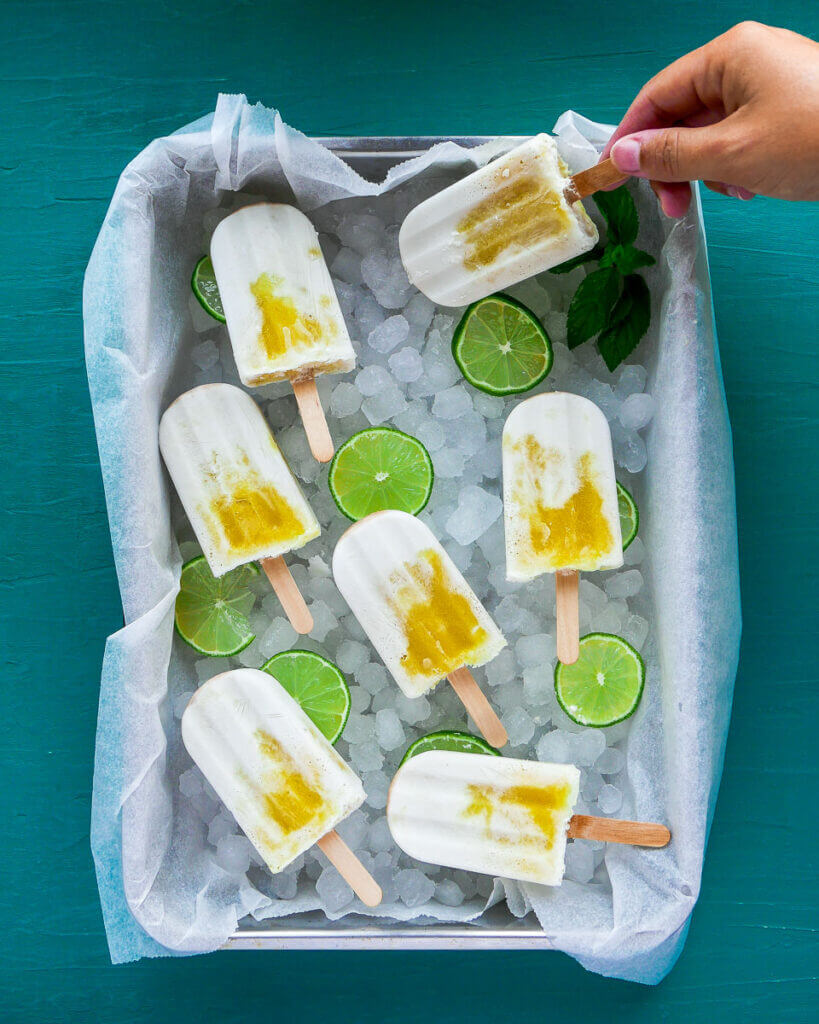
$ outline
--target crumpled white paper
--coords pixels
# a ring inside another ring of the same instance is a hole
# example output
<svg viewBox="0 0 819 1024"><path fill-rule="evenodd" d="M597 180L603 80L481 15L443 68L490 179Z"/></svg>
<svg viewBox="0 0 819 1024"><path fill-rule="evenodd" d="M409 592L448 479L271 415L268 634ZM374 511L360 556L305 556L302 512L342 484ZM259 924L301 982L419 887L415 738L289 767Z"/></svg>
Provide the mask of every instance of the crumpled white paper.
<svg viewBox="0 0 819 1024"><path fill-rule="evenodd" d="M235 96L220 96L215 114L149 146L123 172L89 263L84 292L87 367L126 626L107 640L102 676L94 781L91 840L112 961L213 950L222 944L246 913L261 919L316 908L317 902L305 893L288 902L270 900L249 886L240 888L209 857L202 823L179 804L178 763L184 763L178 725L170 710L173 697L195 685L171 644L180 559L171 528L168 486L157 449L158 416L178 390L177 361L195 339L188 314L190 268L200 252L203 215L218 205L222 190L249 190L313 209L335 198L378 193L433 165L468 168L497 154L503 142L466 151L449 142L394 168L380 186L366 181L332 153L284 124L277 112ZM628 736L625 798L621 816L667 821L675 838L663 852L610 846L605 857L612 888L566 882L558 889L498 882L487 906L507 897L518 914L532 907L549 942L596 972L653 984L666 974L679 954L699 887L703 853L721 771L738 651L740 620L731 442L714 336L701 214L698 207L680 223L665 222L653 251L662 250L653 335L643 343L657 412L649 434L642 535L650 554L649 574L656 610L655 639L645 653L649 675L663 683L649 689ZM575 171L593 163L610 130L569 112L555 125L564 157ZM441 920L465 921L479 917L484 907L472 901L457 908L441 908ZM379 914L409 920L418 912L391 906Z"/></svg>

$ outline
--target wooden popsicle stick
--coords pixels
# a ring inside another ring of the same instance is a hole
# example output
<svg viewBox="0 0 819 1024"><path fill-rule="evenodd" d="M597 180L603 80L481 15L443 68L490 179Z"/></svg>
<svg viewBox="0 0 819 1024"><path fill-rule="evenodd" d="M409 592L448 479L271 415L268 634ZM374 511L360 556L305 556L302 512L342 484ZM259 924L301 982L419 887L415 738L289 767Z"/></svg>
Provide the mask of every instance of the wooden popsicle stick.
<svg viewBox="0 0 819 1024"><path fill-rule="evenodd" d="M311 375L291 381L302 421L311 451L318 461L324 463L333 458L334 446L317 390L315 376Z"/></svg>
<svg viewBox="0 0 819 1024"><path fill-rule="evenodd" d="M280 602L287 617L294 629L300 634L307 634L312 630L314 623L313 618L292 576L283 556L261 559L260 564Z"/></svg>
<svg viewBox="0 0 819 1024"><path fill-rule="evenodd" d="M579 654L579 573L575 570L562 570L555 573L556 591L556 612L557 628L556 643L558 659L564 664L572 664L578 660Z"/></svg>
<svg viewBox="0 0 819 1024"><path fill-rule="evenodd" d="M500 748L508 742L508 736L505 728L467 667L462 667L449 674L447 678L481 733L493 747Z"/></svg>
<svg viewBox="0 0 819 1024"><path fill-rule="evenodd" d="M382 890L357 857L334 829L317 841L318 846L365 905L373 907L379 905L382 900Z"/></svg>
<svg viewBox="0 0 819 1024"><path fill-rule="evenodd" d="M567 835L571 838L591 839L630 845L659 848L664 847L670 842L671 834L667 827L659 823L641 822L583 815L573 815L570 821Z"/></svg>
<svg viewBox="0 0 819 1024"><path fill-rule="evenodd" d="M609 158L571 177L571 186L565 190L566 200L571 203L590 195L603 188L620 183L628 177L619 170Z"/></svg>

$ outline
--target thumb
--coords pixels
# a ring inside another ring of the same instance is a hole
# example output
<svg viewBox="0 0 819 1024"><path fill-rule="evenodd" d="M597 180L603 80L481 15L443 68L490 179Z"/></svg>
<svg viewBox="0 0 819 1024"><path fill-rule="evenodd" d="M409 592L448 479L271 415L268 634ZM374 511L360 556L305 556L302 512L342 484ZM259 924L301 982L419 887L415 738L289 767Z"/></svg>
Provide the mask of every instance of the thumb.
<svg viewBox="0 0 819 1024"><path fill-rule="evenodd" d="M718 124L701 127L674 127L641 131L621 138L612 147L610 157L618 169L626 174L662 182L684 182L701 179L731 180L730 170L726 168L725 148L722 138L725 130Z"/></svg>

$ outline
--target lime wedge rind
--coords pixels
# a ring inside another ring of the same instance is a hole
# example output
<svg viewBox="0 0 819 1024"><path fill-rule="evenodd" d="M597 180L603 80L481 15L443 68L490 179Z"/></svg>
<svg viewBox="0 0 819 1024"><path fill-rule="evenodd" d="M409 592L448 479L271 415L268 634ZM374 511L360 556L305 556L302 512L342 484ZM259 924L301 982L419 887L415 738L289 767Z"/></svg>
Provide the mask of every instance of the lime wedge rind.
<svg viewBox="0 0 819 1024"><path fill-rule="evenodd" d="M455 361L467 381L481 391L500 397L528 391L542 381L550 371L553 363L552 345L547 333L533 312L516 300L502 294L494 294L468 306L453 334L452 350Z"/></svg>
<svg viewBox="0 0 819 1024"><path fill-rule="evenodd" d="M197 555L182 566L179 593L176 600L174 620L177 633L190 646L200 654L211 657L227 657L240 653L256 638L247 618L257 599L248 586L249 579L259 574L259 568L253 563L239 567L219 578L213 577L204 555Z"/></svg>
<svg viewBox="0 0 819 1024"><path fill-rule="evenodd" d="M359 431L342 444L336 452L330 465L328 484L333 499L342 514L354 522L376 511L395 509L416 515L428 504L434 481L434 472L431 457L422 442L411 435L392 427L378 426Z"/></svg>
<svg viewBox="0 0 819 1024"><path fill-rule="evenodd" d="M198 260L191 277L191 287L199 303L210 316L221 323L227 323L210 256L206 254Z"/></svg>
<svg viewBox="0 0 819 1024"><path fill-rule="evenodd" d="M640 511L630 491L617 480L617 509L620 514L620 531L623 536L623 552L628 547L637 535L640 525Z"/></svg>
<svg viewBox="0 0 819 1024"><path fill-rule="evenodd" d="M314 652L299 649L277 653L262 665L262 670L274 677L300 705L305 713L332 745L340 738L348 719L351 706L351 696L345 677L337 666L326 658Z"/></svg>
<svg viewBox="0 0 819 1024"><path fill-rule="evenodd" d="M577 724L588 727L605 728L626 720L635 712L642 698L645 682L645 664L639 652L619 636L606 633L590 633L580 639L580 656L575 663L568 665L557 662L554 675L556 697L564 713Z"/></svg>
<svg viewBox="0 0 819 1024"><path fill-rule="evenodd" d="M446 750L473 753L481 753L502 756L499 751L482 738L466 732L455 730L440 730L418 738L409 746L398 767L417 754L431 750Z"/></svg>

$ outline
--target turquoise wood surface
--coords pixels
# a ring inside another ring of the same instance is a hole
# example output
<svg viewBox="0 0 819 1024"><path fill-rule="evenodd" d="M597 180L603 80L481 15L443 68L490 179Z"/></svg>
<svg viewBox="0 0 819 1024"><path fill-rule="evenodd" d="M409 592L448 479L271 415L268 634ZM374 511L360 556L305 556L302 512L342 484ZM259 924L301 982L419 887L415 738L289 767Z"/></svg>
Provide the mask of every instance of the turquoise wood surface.
<svg viewBox="0 0 819 1024"><path fill-rule="evenodd" d="M2 0L0 219L3 225L0 384L3 676L0 758L3 871L0 949L3 1019L10 1021L89 1021L246 1020L256 1013L279 1020L402 1021L808 1021L817 1014L816 730L819 719L815 630L817 473L816 325L819 320L819 267L815 256L819 209L759 199L749 204L705 197L717 321L735 444L745 630L725 774L687 949L670 977L655 990L590 976L561 954L239 953L109 966L89 850L88 829L97 688L104 638L122 624L82 359L81 284L85 264L120 169L147 142L212 109L218 91L241 91L280 108L290 123L315 134L528 133L548 127L567 106L614 122L645 79L668 61L747 16L818 34L819 11L814 0L554 4L546 2L344 4L171 0L167 3Z"/></svg>

